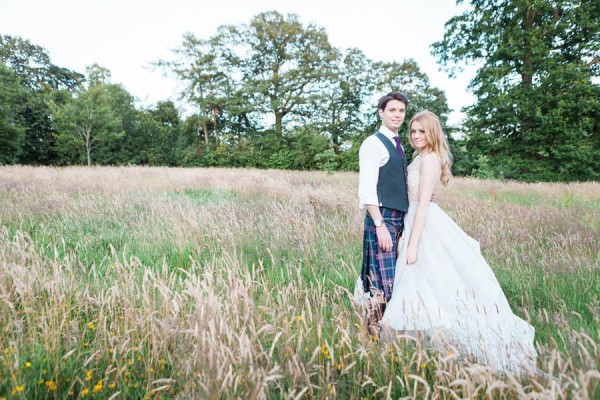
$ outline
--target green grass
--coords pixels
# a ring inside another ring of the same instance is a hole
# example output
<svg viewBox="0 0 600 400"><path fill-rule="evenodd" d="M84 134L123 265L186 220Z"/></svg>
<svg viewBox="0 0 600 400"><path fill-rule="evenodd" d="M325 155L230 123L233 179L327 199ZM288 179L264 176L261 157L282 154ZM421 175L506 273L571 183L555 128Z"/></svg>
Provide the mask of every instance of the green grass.
<svg viewBox="0 0 600 400"><path fill-rule="evenodd" d="M35 179L18 169L12 171L19 183L13 191L0 192L0 255L0 398L109 398L118 392L118 398L386 398L433 396L444 398L518 398L521 391L551 398L556 387L567 397L588 397L598 394L598 382L592 378L599 362L598 335L600 281L598 259L600 185L581 186L507 184L493 181L456 180L436 198L468 233L477 238L514 311L534 324L540 355L537 368L554 376L554 382L524 377L512 381L490 374L468 362L437 354L424 346L408 342L376 343L369 339L351 299L362 256L362 217L356 208L355 174L320 174L305 172L143 169L132 168L114 178L114 169L106 169L106 183L92 182L85 169L41 170Z"/></svg>

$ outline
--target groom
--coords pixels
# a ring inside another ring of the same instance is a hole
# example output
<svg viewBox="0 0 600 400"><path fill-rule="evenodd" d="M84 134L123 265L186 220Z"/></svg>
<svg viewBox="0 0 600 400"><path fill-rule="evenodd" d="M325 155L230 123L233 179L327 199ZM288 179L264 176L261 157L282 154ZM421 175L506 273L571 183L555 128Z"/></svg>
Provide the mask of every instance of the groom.
<svg viewBox="0 0 600 400"><path fill-rule="evenodd" d="M408 209L408 198L406 182L407 162L398 134L398 130L404 121L408 99L402 92L393 91L382 97L378 103L378 111L382 124L378 132L368 137L362 144L359 151L359 207L367 210L364 223L363 260L361 275L364 293L368 293L366 323L370 334L378 337L380 329L379 322L392 293L397 254L397 244L404 227L403 218Z"/></svg>

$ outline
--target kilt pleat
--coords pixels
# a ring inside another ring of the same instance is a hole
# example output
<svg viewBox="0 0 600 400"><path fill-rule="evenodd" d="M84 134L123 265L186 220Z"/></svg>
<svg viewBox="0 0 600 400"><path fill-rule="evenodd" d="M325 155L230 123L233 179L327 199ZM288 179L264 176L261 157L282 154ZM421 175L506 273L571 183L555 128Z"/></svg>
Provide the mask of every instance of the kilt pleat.
<svg viewBox="0 0 600 400"><path fill-rule="evenodd" d="M396 263L397 245L404 227L403 220L405 212L381 207L380 208L384 223L390 233L393 240L391 251L387 252L382 251L379 247L374 222L368 212L365 215L363 240L363 260L361 273L361 277L365 292L369 292L373 295L378 291L383 293L386 301L390 300L393 287Z"/></svg>

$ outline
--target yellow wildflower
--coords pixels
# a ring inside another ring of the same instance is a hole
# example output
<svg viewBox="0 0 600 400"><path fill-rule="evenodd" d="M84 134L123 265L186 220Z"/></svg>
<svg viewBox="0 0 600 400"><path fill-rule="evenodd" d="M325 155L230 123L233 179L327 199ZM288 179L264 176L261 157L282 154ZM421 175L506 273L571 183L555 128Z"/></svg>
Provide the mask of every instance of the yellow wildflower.
<svg viewBox="0 0 600 400"><path fill-rule="evenodd" d="M57 386L55 382L53 381L46 381L45 384L48 390L52 391L56 391L57 390Z"/></svg>
<svg viewBox="0 0 600 400"><path fill-rule="evenodd" d="M93 371L89 370L87 371L86 372L85 381L90 381L92 378L92 372Z"/></svg>
<svg viewBox="0 0 600 400"><path fill-rule="evenodd" d="M422 369L426 368L427 364L426 363L422 363L421 366Z"/></svg>
<svg viewBox="0 0 600 400"><path fill-rule="evenodd" d="M81 397L85 397L89 392L89 389L86 388L82 390L81 393Z"/></svg>
<svg viewBox="0 0 600 400"><path fill-rule="evenodd" d="M101 380L100 379L94 387L93 390L94 392L98 392L102 391L103 387L103 381Z"/></svg>
<svg viewBox="0 0 600 400"><path fill-rule="evenodd" d="M25 385L17 385L15 389L17 393L20 393L24 391L25 387Z"/></svg>
<svg viewBox="0 0 600 400"><path fill-rule="evenodd" d="M108 385L110 389L114 389L116 386L116 384L117 383L113 382Z"/></svg>
<svg viewBox="0 0 600 400"><path fill-rule="evenodd" d="M87 324L88 329L92 330L92 332L95 328L95 325L91 322Z"/></svg>
<svg viewBox="0 0 600 400"><path fill-rule="evenodd" d="M297 319L298 321L302 321L303 320L302 316L298 316Z"/></svg>
<svg viewBox="0 0 600 400"><path fill-rule="evenodd" d="M26 362L25 365L26 369L27 368L31 367L31 363L30 362Z"/></svg>

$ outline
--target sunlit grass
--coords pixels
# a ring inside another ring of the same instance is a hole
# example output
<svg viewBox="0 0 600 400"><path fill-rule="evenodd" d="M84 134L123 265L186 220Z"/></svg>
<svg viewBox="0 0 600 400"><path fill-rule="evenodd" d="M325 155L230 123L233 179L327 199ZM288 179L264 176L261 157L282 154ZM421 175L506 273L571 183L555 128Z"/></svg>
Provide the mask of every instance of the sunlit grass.
<svg viewBox="0 0 600 400"><path fill-rule="evenodd" d="M598 327L600 323L599 224L600 183L533 184L455 179L435 199L471 236L478 239L515 312L535 325L539 370L548 375L513 377L494 375L486 368L450 354L437 354L418 343L399 341L376 343L369 339L350 297L361 262L362 215L357 208L357 174L215 169L121 168L56 168L0 167L0 397L13 398L355 398L592 398L598 395L599 365Z"/></svg>

